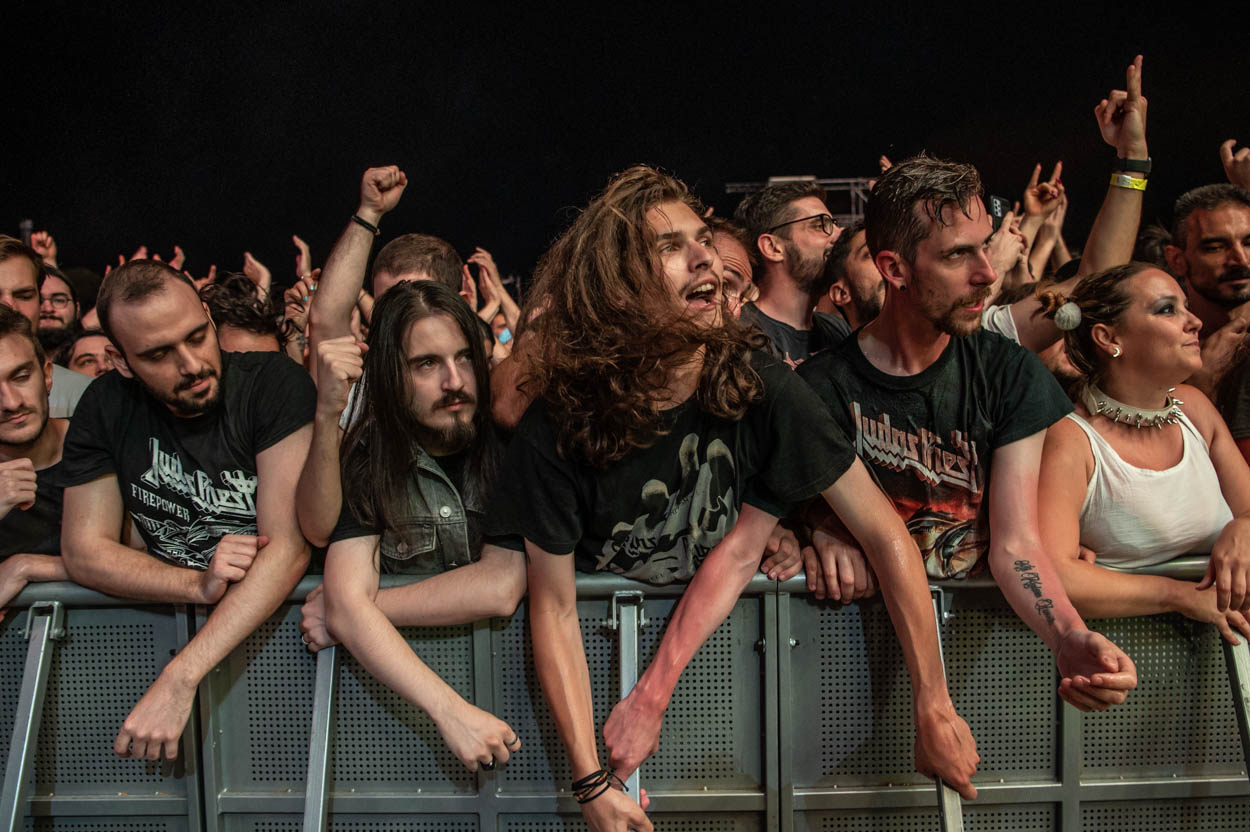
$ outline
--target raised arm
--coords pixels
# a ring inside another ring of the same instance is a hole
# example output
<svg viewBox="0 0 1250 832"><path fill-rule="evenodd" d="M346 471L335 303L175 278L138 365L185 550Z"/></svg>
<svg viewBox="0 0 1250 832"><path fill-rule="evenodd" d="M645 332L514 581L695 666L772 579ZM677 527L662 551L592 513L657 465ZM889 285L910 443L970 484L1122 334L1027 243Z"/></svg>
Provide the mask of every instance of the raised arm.
<svg viewBox="0 0 1250 832"><path fill-rule="evenodd" d="M375 237L372 231L353 220L349 220L322 268L320 280L309 312L314 350L318 341L351 334L351 315L362 287L369 256ZM360 200L355 216L376 227L384 215L395 207L407 183L406 175L396 166L369 168L362 177Z"/></svg>
<svg viewBox="0 0 1250 832"><path fill-rule="evenodd" d="M920 553L888 499L882 493L858 458L843 476L824 493L824 497L862 547L874 571L902 649L911 682L917 735L915 749L917 771L941 778L968 799L977 797L971 779L979 759L968 725L956 713L946 685L932 603Z"/></svg>
<svg viewBox="0 0 1250 832"><path fill-rule="evenodd" d="M535 668L557 730L569 756L571 772L575 781L601 769L596 746L592 694L577 610L574 556L550 554L527 541L529 597L528 613ZM583 815L593 832L624 832L628 829L651 832L652 825L640 806L623 793L611 789L581 806Z"/></svg>
<svg viewBox="0 0 1250 832"><path fill-rule="evenodd" d="M315 546L326 546L338 518L342 504L339 449L342 433L339 424L352 387L362 375L364 345L356 341L354 336L347 335L320 341L315 348L313 377L317 385L317 401L310 450L301 471L296 492L296 506L299 523L303 535Z"/></svg>
<svg viewBox="0 0 1250 832"><path fill-rule="evenodd" d="M989 563L995 579L1010 605L1054 653L1061 675L1060 696L1082 710L1099 710L1124 701L1128 691L1136 686L1136 669L1127 655L1106 638L1089 630L1070 601L1050 555L1042 547L1038 518L1038 478L1045 433L1039 432L994 450L990 486L990 540Z"/></svg>
<svg viewBox="0 0 1250 832"><path fill-rule="evenodd" d="M1084 247L1078 273L1069 280L1055 286L1055 291L1067 294L1086 276L1130 261L1138 232L1145 191L1111 184ZM1146 137L1147 100L1141 93L1142 56L1138 55L1126 71L1126 90L1114 90L1094 109L1102 139L1115 148L1118 159L1148 160ZM1059 339L1060 334L1051 320L1038 314L1040 302L1034 294L1012 305L1012 312L1022 345L1038 353ZM1125 174L1140 180L1146 177L1142 173Z"/></svg>
<svg viewBox="0 0 1250 832"><path fill-rule="evenodd" d="M113 747L119 754L157 760L163 752L169 760L177 755L177 744L188 717L198 683L276 610L302 575L308 563L308 547L300 533L292 499L299 473L309 447L312 426L306 425L257 455L257 523L260 540L264 543L242 579L228 589L197 634L169 663L125 720Z"/></svg>

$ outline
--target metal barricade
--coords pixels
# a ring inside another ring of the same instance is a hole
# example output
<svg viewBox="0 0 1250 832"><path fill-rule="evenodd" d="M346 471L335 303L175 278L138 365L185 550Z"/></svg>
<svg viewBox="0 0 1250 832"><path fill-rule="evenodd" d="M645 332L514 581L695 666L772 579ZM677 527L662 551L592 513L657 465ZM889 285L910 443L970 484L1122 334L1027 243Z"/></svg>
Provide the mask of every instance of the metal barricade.
<svg viewBox="0 0 1250 832"><path fill-rule="evenodd" d="M642 768L657 828L697 832L729 830L929 830L957 823L970 830L1249 829L1247 648L1222 648L1213 628L1173 616L1091 622L1135 657L1141 682L1124 706L1085 715L1057 701L1053 658L986 580L944 584L936 607L949 686L958 711L970 723L982 757L976 802L935 799L933 783L912 771L911 689L888 615L880 601L844 605L811 601L802 578L779 584L758 576L683 675L664 719L659 751ZM9 800L35 829L276 831L281 830L561 830L581 827L564 753L533 670L523 607L513 618L403 632L409 643L460 695L509 722L525 744L509 765L472 775L448 752L432 722L366 673L340 648L311 657L298 637L299 604L320 578L308 577L274 616L204 680L183 748L184 772L113 756L112 740L126 713L192 631L189 613L168 607L137 607L66 584L33 585L15 602L60 601L65 611L65 638L25 682L21 670L35 651L12 614L0 630L0 719L18 727L3 756L24 761L31 798ZM579 611L599 726L635 676L651 660L682 586L649 587L598 574L579 577ZM1183 559L1153 571L1191 580L1201 574L1201 561ZM42 709L34 700L42 672L48 680ZM17 794L23 784L5 781L3 795ZM42 714L37 741L34 721L18 714Z"/></svg>
<svg viewBox="0 0 1250 832"><path fill-rule="evenodd" d="M188 642L190 622L186 611L169 606L139 606L68 583L32 584L10 603L10 613L0 625L0 723L14 729L0 732L0 758L7 759L2 792L3 829L88 829L98 832L197 832L202 826L198 736L190 729L184 734L181 758L176 764L161 764L118 758L112 745L123 720L173 654Z"/></svg>

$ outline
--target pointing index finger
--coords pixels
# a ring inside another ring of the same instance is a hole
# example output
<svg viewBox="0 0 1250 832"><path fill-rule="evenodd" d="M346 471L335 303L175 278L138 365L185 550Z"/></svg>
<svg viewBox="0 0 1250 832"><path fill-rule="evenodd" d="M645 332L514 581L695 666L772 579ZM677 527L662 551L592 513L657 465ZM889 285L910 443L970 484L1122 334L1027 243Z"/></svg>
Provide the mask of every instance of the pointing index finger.
<svg viewBox="0 0 1250 832"><path fill-rule="evenodd" d="M1139 54L1135 56L1133 63L1128 68L1126 72L1126 87L1129 100L1135 100L1141 97L1142 81L1142 70L1143 56Z"/></svg>

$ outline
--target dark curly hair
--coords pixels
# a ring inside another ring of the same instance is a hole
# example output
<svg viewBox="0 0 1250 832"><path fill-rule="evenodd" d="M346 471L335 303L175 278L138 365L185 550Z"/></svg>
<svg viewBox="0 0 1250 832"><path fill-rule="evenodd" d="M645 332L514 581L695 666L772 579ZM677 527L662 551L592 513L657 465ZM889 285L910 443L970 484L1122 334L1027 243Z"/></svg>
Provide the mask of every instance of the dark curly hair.
<svg viewBox="0 0 1250 832"><path fill-rule="evenodd" d="M226 325L261 335L272 335L277 339L280 351L285 345L288 333L279 324L281 314L270 297L258 295L256 283L243 274L232 273L204 287L200 292L200 297L208 307L210 316L216 326Z"/></svg>
<svg viewBox="0 0 1250 832"><path fill-rule="evenodd" d="M681 181L646 166L635 166L615 176L541 259L523 315L532 344L526 351L533 357L524 384L533 394L543 396L558 430L558 451L600 468L625 456L633 448L650 446L664 433L659 402L673 367L703 348L703 362L695 397L702 410L717 417L737 421L763 394L762 382L750 364L750 351L763 347L764 334L742 328L725 313L720 326L704 326L688 319L675 305L656 250L656 237L646 220L648 210L665 202L682 202L701 215L702 206Z"/></svg>

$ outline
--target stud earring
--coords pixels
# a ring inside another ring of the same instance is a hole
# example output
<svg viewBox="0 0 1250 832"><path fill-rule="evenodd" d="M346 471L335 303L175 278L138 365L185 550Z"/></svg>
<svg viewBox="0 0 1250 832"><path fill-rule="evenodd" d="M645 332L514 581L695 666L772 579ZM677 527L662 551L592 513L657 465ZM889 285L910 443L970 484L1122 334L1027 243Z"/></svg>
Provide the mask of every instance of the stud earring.
<svg viewBox="0 0 1250 832"><path fill-rule="evenodd" d="M1114 351L1111 357L1116 358L1120 357L1122 353L1121 349L1118 345L1114 347Z"/></svg>

